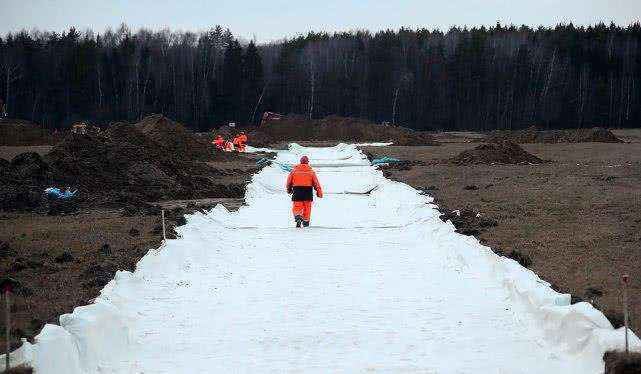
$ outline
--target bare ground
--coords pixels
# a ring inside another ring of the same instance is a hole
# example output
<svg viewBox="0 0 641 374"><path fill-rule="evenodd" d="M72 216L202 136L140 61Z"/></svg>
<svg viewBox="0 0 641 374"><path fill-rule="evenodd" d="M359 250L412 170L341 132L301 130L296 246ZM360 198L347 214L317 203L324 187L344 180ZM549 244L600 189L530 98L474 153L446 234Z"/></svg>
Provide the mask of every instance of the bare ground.
<svg viewBox="0 0 641 374"><path fill-rule="evenodd" d="M36 152L42 156L49 152L53 146L44 145L42 146L0 146L0 158L10 161L16 156L22 153L29 152Z"/></svg>
<svg viewBox="0 0 641 374"><path fill-rule="evenodd" d="M74 307L89 304L107 282L112 279L117 270L133 271L137 262L151 249L159 246L162 240L161 218L157 214L128 216L125 211L113 209L93 209L81 211L76 214L51 216L34 213L18 212L0 213L0 274L8 275L19 282L13 304L12 345L16 347L21 337L31 339L39 333L44 323L58 323L58 315L72 312ZM222 198L197 200L165 201L154 204L166 210L167 231L169 238L175 237L173 228L185 223L183 214L199 209L208 208L220 203L233 211L242 205L243 199ZM0 327L4 331L3 318Z"/></svg>
<svg viewBox="0 0 641 374"><path fill-rule="evenodd" d="M391 156L410 161L406 166L385 171L393 178L428 191L444 211L467 208L497 222L496 226L484 225L477 235L485 244L508 253L515 250L532 261L530 267L561 290L590 301L615 318L621 311L619 279L621 273L628 272L632 279L632 324L638 333L641 325L635 318L641 318L641 179L641 130L616 130L615 134L630 144L524 144L526 151L552 163L536 165L485 165L459 166L440 162L478 145L481 135L469 132L434 134L442 146L390 147L366 147L375 156ZM162 236L158 215L128 215L117 209L96 208L83 210L73 215L48 216L24 212L0 213L0 274L9 274L21 283L14 307L14 345L22 337L35 337L45 322L57 323L58 315L72 311L73 307L89 303L117 270L131 270L148 249L158 247ZM160 201L154 204L167 210L171 226L183 223L182 214L221 202L232 211L242 204L242 199L212 199ZM221 184L245 184L255 169L247 160L209 161L210 166L226 171L218 179ZM11 159L21 152L32 151L45 154L49 147L0 147L0 158ZM337 142L305 142L306 145L329 146Z"/></svg>
<svg viewBox="0 0 641 374"><path fill-rule="evenodd" d="M38 334L45 323L58 323L58 315L72 312L74 307L89 304L118 270L134 270L137 262L151 249L159 246L162 239L160 208L166 211L168 238L175 236L173 228L185 223L184 214L222 204L230 210L237 210L244 202L243 198L220 197L188 200L167 200L148 202L157 208L149 209L135 209L86 205L73 213L54 215L48 215L36 212L24 211L0 212L0 278L8 275L19 282L12 308L12 347L18 347L20 337L31 339ZM244 186L256 171L255 159L262 156L257 154L206 162L210 166L218 171L216 183L225 186ZM0 147L0 158L11 160L15 155L26 152L46 153L52 147L30 146ZM4 331L4 317L0 321L0 331Z"/></svg>
<svg viewBox="0 0 641 374"><path fill-rule="evenodd" d="M575 301L582 299L589 300L613 320L621 318L622 306L620 280L621 274L628 273L631 277L632 326L637 332L641 331L641 183L641 144L638 130L620 130L616 133L631 142L627 144L582 143L578 144L536 144L522 145L526 150L539 157L554 162L535 165L483 165L461 166L441 162L475 146L465 134L450 136L440 135L438 139L449 138L438 147L365 147L374 156L390 156L410 161L411 167L393 167L386 171L390 177L427 191L444 211L469 209L498 224L482 226L476 236L485 244L506 253L516 250L531 260L530 268L559 289L572 294Z"/></svg>

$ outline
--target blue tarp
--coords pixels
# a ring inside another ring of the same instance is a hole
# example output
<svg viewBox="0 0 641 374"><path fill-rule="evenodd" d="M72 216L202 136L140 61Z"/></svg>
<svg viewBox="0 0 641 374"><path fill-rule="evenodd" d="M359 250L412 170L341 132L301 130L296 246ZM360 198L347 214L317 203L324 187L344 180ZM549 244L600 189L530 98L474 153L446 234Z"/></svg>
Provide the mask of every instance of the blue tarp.
<svg viewBox="0 0 641 374"><path fill-rule="evenodd" d="M385 164L401 162L401 160L395 158L387 157L382 157L384 158L375 159L370 163L373 165Z"/></svg>
<svg viewBox="0 0 641 374"><path fill-rule="evenodd" d="M270 163L277 164L283 171L290 172L292 171L292 166L287 164L285 164L272 160L270 160L266 158L260 158L256 163L258 166L262 165L266 163Z"/></svg>
<svg viewBox="0 0 641 374"><path fill-rule="evenodd" d="M44 191L48 196L53 197L60 199L67 199L73 197L77 192L77 190L73 191L71 191L68 189L64 192L60 190L61 189L54 187L50 187L52 188L48 188Z"/></svg>

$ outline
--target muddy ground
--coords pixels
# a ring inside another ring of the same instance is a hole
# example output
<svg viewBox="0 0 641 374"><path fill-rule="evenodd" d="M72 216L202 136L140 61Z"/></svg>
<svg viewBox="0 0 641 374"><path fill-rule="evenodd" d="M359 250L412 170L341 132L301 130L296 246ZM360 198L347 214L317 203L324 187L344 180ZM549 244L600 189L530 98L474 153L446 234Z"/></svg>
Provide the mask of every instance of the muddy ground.
<svg viewBox="0 0 641 374"><path fill-rule="evenodd" d="M71 213L51 215L38 211L0 211L0 277L9 276L20 282L13 303L12 346L17 347L21 337L31 339L38 334L45 323L58 323L58 315L72 312L74 307L89 304L118 270L134 270L136 262L151 249L159 247L162 240L161 209L166 210L168 238L174 237L173 227L185 224L184 214L200 209L206 209L221 203L231 210L237 210L244 202L243 198L224 197L212 198L150 201L144 210L126 204L122 206L82 205ZM244 186L256 171L255 159L262 155L248 155L244 157L207 161L208 166L218 171L216 183L225 186ZM22 147L0 147L0 158L10 159L19 154L26 152L48 153L50 147ZM4 331L4 319L0 320L0 331Z"/></svg>
<svg viewBox="0 0 641 374"><path fill-rule="evenodd" d="M0 274L9 275L20 283L14 298L12 332L14 348L18 345L20 336L31 339L38 334L44 323L58 323L58 315L72 312L74 307L91 303L105 284L114 277L116 270L134 270L136 262L152 248L158 248L162 240L162 228L160 214L151 213L130 215L125 209L97 209L79 211L75 214L51 216L27 212L10 212L0 213ZM165 209L168 237L176 237L173 228L185 223L184 214L199 209L206 209L221 203L231 210L235 210L242 205L243 199L222 198L216 199L169 201L154 203L157 207ZM0 321L0 327L4 332L4 324Z"/></svg>
<svg viewBox="0 0 641 374"><path fill-rule="evenodd" d="M557 288L574 296L574 302L583 299L590 301L615 321L621 317L622 308L620 275L627 272L631 277L632 325L636 332L641 332L641 143L640 130L614 131L620 138L631 143L521 144L525 150L538 157L552 162L538 164L500 165L458 165L442 162L478 145L478 136L465 133L436 136L442 145L437 147L365 147L374 156L391 156L410 162L385 171L390 177L426 191L445 212L469 210L471 218L461 223L464 232L478 237L482 243L508 255L515 251L515 257ZM476 213L480 213L481 219L475 221Z"/></svg>

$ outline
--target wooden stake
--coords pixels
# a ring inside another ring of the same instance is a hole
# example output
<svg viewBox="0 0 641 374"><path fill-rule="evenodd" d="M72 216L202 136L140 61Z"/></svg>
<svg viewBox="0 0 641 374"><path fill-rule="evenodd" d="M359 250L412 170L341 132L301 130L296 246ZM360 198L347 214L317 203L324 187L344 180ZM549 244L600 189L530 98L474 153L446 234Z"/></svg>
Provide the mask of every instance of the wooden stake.
<svg viewBox="0 0 641 374"><path fill-rule="evenodd" d="M7 289L4 293L5 299L6 308L5 313L6 311L6 347L5 366L5 370L8 372L10 368L10 341L11 343L10 330L11 323L10 314L10 293Z"/></svg>
<svg viewBox="0 0 641 374"><path fill-rule="evenodd" d="M165 214L164 210L161 210L162 221L163 239L165 242L166 240L166 231L165 218Z"/></svg>
<svg viewBox="0 0 641 374"><path fill-rule="evenodd" d="M628 336L629 324L628 301L627 288L629 281L629 276L625 273L622 278L623 282L623 288L624 310L624 315L625 337L625 351L627 356L629 353L629 338Z"/></svg>

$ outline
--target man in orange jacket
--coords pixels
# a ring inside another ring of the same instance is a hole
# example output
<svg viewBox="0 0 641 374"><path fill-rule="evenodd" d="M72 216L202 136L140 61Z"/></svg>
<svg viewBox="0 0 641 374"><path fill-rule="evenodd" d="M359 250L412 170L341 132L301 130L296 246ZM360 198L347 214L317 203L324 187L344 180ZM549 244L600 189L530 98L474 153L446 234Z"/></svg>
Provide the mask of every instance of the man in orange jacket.
<svg viewBox="0 0 641 374"><path fill-rule="evenodd" d="M219 134L213 142L213 145L214 143L216 149L221 150L221 151L224 150L225 141L220 134Z"/></svg>
<svg viewBox="0 0 641 374"><path fill-rule="evenodd" d="M239 135L237 135L232 139L232 143L234 146L234 150L239 151L239 143L238 145L239 139Z"/></svg>
<svg viewBox="0 0 641 374"><path fill-rule="evenodd" d="M292 210L297 227L308 227L310 222L313 197L313 190L316 190L316 194L319 198L323 197L322 188L314 171L309 165L309 160L307 156L303 156L300 160L300 164L294 166L287 179L286 188L287 192L292 195L293 206Z"/></svg>
<svg viewBox="0 0 641 374"><path fill-rule="evenodd" d="M245 135L244 131L241 131L237 138L238 146L238 151L241 152L245 152L246 148L246 144L248 140L247 136Z"/></svg>

